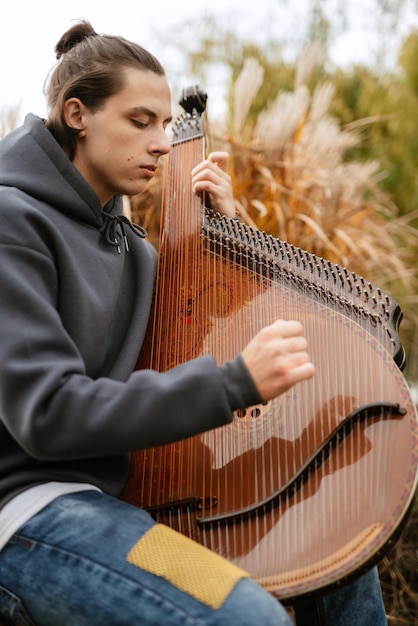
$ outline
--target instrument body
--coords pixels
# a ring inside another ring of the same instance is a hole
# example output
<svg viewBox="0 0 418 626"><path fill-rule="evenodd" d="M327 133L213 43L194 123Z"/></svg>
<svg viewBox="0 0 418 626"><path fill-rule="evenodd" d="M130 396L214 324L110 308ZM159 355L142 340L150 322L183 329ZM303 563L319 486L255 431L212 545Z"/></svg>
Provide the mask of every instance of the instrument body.
<svg viewBox="0 0 418 626"><path fill-rule="evenodd" d="M150 511L156 519L201 543L249 572L256 581L283 601L332 588L368 569L396 539L412 503L417 481L418 449L416 409L399 366L404 362L397 331L401 311L389 296L355 274L237 222L212 214L190 190L189 171L203 156L204 143L200 117L193 111L180 120L180 138L174 144L166 169L158 278L149 331L137 367L164 370L201 355L212 354L220 364L234 357L262 327L279 318L301 320L309 343L309 350L317 372L313 379L300 383L275 400L236 413L231 424L178 443L133 453L132 474L123 498Z"/></svg>

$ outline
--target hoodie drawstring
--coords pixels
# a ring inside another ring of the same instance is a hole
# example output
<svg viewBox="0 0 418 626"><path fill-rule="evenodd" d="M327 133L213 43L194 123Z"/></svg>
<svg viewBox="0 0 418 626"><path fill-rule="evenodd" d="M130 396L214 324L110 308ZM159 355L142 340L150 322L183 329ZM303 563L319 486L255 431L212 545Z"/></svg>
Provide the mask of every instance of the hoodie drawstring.
<svg viewBox="0 0 418 626"><path fill-rule="evenodd" d="M121 246L122 240L127 253L129 250L128 238L127 238L125 225L129 227L136 235L142 238L147 238L147 231L141 226L132 222L125 215L114 215L103 210L102 214L104 219L103 223L100 227L99 230L103 235L108 243L113 246L117 247L119 253L121 253Z"/></svg>

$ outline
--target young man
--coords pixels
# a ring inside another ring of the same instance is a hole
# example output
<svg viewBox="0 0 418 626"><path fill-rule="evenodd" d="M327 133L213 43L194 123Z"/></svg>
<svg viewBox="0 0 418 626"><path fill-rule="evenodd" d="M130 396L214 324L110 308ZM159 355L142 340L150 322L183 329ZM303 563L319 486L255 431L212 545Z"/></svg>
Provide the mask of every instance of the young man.
<svg viewBox="0 0 418 626"><path fill-rule="evenodd" d="M239 569L181 535L154 522L148 513L118 499L127 478L130 451L179 440L231 422L234 410L268 400L314 374L302 328L297 321L279 321L262 330L234 360L219 367L211 357L201 357L162 374L148 370L132 372L146 331L156 271L156 253L144 238L144 231L122 216L121 194L139 194L155 173L160 157L171 148L165 132L171 118L170 93L161 65L152 55L124 38L98 35L87 22L81 22L65 33L55 48L59 61L48 82L48 120L28 115L23 125L0 143L0 615L25 624L62 626L127 625L287 625L291 622L283 607ZM214 153L191 173L195 193L209 192L213 208L232 218L233 203L225 153ZM167 556L174 544L177 559Z"/></svg>
<svg viewBox="0 0 418 626"><path fill-rule="evenodd" d="M59 62L49 81L48 98L50 112L47 122L29 114L23 126L1 142L0 161L0 615L27 624L62 626L133 624L289 625L287 611L243 572L191 540L155 523L148 513L118 500L127 477L130 450L172 442L231 422L233 411L275 396L314 373L299 322L278 322L260 332L236 359L219 368L211 357L203 357L164 373L133 370L146 331L156 270L156 252L144 238L144 231L123 219L120 194L139 194L154 175L160 158L171 146L165 131L171 117L171 96L161 64L142 48L121 38L97 35L88 23L79 23L63 35L56 50ZM225 154L214 153L192 173L195 192L208 191L214 208L231 217L234 212ZM168 558L167 547L176 547L176 562Z"/></svg>

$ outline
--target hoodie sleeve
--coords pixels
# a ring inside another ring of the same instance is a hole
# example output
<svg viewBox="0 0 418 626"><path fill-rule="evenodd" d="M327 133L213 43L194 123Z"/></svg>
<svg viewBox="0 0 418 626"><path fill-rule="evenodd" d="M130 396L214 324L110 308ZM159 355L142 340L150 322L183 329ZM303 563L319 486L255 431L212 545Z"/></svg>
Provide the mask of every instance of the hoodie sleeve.
<svg viewBox="0 0 418 626"><path fill-rule="evenodd" d="M60 284L55 261L38 247L23 245L18 241L7 241L3 239L0 249L0 418L16 442L33 458L41 460L57 460L100 457L175 441L226 424L232 420L232 410L256 404L260 399L256 388L240 356L220 367L210 355L185 363L163 374L148 370L135 371L124 381L86 375L85 361L59 315Z"/></svg>

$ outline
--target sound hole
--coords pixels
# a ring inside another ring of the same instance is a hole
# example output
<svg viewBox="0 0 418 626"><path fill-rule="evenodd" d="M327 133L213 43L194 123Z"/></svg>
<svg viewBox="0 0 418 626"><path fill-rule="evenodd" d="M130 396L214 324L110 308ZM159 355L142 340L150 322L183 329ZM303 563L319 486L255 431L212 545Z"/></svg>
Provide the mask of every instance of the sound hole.
<svg viewBox="0 0 418 626"><path fill-rule="evenodd" d="M269 403L265 402L258 406L256 406L250 407L246 409L238 409L235 413L236 417L241 418L239 419L247 418L251 418L255 419L258 418L263 415L263 412L261 406L265 406Z"/></svg>

